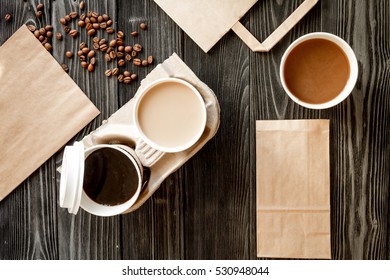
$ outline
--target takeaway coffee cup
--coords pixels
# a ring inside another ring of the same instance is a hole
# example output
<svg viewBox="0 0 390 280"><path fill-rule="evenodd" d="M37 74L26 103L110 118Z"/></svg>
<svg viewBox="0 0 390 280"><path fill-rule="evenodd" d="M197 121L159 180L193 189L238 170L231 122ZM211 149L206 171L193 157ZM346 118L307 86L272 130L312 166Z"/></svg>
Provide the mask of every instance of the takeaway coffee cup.
<svg viewBox="0 0 390 280"><path fill-rule="evenodd" d="M316 32L305 35L299 38L290 45L285 52L282 58L280 66L280 77L283 88L292 100L302 106L313 109L323 109L335 106L347 98L353 89L356 83L358 74L358 65L356 57L352 49L344 40L337 36L329 33L321 32Z"/></svg>
<svg viewBox="0 0 390 280"><path fill-rule="evenodd" d="M173 153L183 151L194 145L202 135L205 128L207 116L205 104L203 99L199 92L190 84L183 80L175 78L165 78L156 81L150 84L141 92L136 96L134 108L134 120L136 128L140 136L141 142L136 145L142 147L149 146L146 150L153 149L162 153Z"/></svg>
<svg viewBox="0 0 390 280"><path fill-rule="evenodd" d="M101 144L90 147L84 151L84 146L82 142L75 142L74 146L66 146L64 153L60 186L60 206L68 209L69 213L76 214L80 207L90 213L100 216L111 216L119 214L130 208L137 200L143 185L143 168L141 163L132 149L125 145L109 144Z"/></svg>

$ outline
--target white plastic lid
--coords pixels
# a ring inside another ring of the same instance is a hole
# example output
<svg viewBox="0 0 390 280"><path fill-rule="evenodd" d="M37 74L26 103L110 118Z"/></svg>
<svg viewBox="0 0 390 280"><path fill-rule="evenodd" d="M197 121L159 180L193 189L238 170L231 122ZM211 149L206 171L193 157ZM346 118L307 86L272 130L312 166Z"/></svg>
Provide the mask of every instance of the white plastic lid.
<svg viewBox="0 0 390 280"><path fill-rule="evenodd" d="M62 164L61 176L60 185L60 206L63 208L68 208L69 213L73 214L77 214L78 210L80 206L81 199L83 186L84 170L84 147L83 142L76 142L71 146L66 146L64 152Z"/></svg>

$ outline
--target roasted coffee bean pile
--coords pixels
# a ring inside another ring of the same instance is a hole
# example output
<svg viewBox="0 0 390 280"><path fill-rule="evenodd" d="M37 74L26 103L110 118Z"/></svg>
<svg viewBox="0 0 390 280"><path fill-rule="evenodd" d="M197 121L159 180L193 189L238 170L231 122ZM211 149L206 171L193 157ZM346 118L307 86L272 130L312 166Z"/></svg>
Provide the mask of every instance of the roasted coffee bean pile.
<svg viewBox="0 0 390 280"><path fill-rule="evenodd" d="M77 38L81 30L85 29L91 39L90 46L85 42L79 43L79 50L75 52L76 56L80 61L81 66L89 72L94 72L97 62L96 53L101 51L106 62L111 62L115 63L112 68L105 71L105 75L109 77L117 76L118 81L128 84L137 79L138 75L123 69L129 62L138 67L153 65L154 59L151 55L142 59L143 48L141 44L125 45L125 36L124 32L120 31L115 32L112 19L106 14L102 14L92 11L80 14L74 10L58 20L63 27L64 33L73 38ZM50 24L43 28L38 28L33 25L28 25L29 29L48 51L51 52L53 48L51 42L53 35L53 28ZM147 23L141 23L138 31L133 31L129 34L134 38L139 36L141 31L147 30ZM36 14L37 18L41 18L43 14L44 6L41 2L36 8ZM71 50L67 50L65 56L69 59L73 59L75 56ZM55 36L59 41L63 40L64 35L58 31ZM80 11L85 10L85 4L82 0L79 5ZM68 73L69 69L66 64L62 64L63 69ZM109 36L114 36L114 38L108 39Z"/></svg>

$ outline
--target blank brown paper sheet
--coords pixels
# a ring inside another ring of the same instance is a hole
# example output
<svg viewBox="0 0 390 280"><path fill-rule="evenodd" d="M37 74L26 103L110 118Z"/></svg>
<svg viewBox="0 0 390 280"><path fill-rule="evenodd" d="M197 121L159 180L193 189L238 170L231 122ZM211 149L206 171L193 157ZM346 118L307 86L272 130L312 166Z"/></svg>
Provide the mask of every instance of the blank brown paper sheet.
<svg viewBox="0 0 390 280"><path fill-rule="evenodd" d="M257 219L257 256L272 258L308 258L331 259L330 226L330 182L329 159L329 120L279 120L275 121L256 121L256 139Z"/></svg>
<svg viewBox="0 0 390 280"><path fill-rule="evenodd" d="M0 49L0 118L1 122L0 129L0 201L19 185L33 172L54 154L85 126L100 113L97 109L51 55L40 43L24 24L14 34Z"/></svg>

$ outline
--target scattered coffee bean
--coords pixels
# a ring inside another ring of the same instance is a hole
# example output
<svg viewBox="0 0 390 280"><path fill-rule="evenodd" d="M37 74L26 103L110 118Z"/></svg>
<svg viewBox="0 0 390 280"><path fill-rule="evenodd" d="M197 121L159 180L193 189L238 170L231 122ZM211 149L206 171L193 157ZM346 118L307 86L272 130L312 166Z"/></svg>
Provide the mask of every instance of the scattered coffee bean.
<svg viewBox="0 0 390 280"><path fill-rule="evenodd" d="M106 27L106 32L109 34L113 34L114 33L114 29L110 27L108 27L107 29Z"/></svg>
<svg viewBox="0 0 390 280"><path fill-rule="evenodd" d="M73 53L71 51L67 51L66 54L66 55L68 58L72 58L73 57Z"/></svg>
<svg viewBox="0 0 390 280"><path fill-rule="evenodd" d="M103 23L100 23L100 29L106 29L107 28L107 24L105 22L101 22Z"/></svg>
<svg viewBox="0 0 390 280"><path fill-rule="evenodd" d="M135 44L133 47L133 49L137 52L141 52L142 50L142 46L139 44Z"/></svg>
<svg viewBox="0 0 390 280"><path fill-rule="evenodd" d="M125 58L127 61L131 61L132 58L130 54L126 54Z"/></svg>
<svg viewBox="0 0 390 280"><path fill-rule="evenodd" d="M124 78L124 77L121 73L118 77L118 81L121 82L123 82Z"/></svg>
<svg viewBox="0 0 390 280"><path fill-rule="evenodd" d="M122 31L118 31L117 33L117 37L123 39L124 37L124 33Z"/></svg>
<svg viewBox="0 0 390 280"><path fill-rule="evenodd" d="M152 64L153 64L153 56L148 56L147 59L147 61L149 65Z"/></svg>
<svg viewBox="0 0 390 280"><path fill-rule="evenodd" d="M101 50L99 51L105 52L108 48L109 47L105 44L101 44L103 45L100 45L99 49Z"/></svg>
<svg viewBox="0 0 390 280"><path fill-rule="evenodd" d="M98 16L97 21L100 23L102 23L104 20L102 16Z"/></svg>
<svg viewBox="0 0 390 280"><path fill-rule="evenodd" d="M53 26L51 25L46 25L45 28L46 31L53 31Z"/></svg>
<svg viewBox="0 0 390 280"><path fill-rule="evenodd" d="M91 50L90 50L87 56L90 58L94 57L95 55L95 51Z"/></svg>
<svg viewBox="0 0 390 280"><path fill-rule="evenodd" d="M137 55L137 53L134 49L131 53L132 58L133 57L136 57Z"/></svg>
<svg viewBox="0 0 390 280"><path fill-rule="evenodd" d="M45 38L43 35L39 35L38 39L39 39L40 42L43 42Z"/></svg>
<svg viewBox="0 0 390 280"><path fill-rule="evenodd" d="M92 17L92 11L88 11L87 15L88 17Z"/></svg>
<svg viewBox="0 0 390 280"><path fill-rule="evenodd" d="M70 36L73 37L77 37L78 33L78 31L76 30L71 30L69 33Z"/></svg>
<svg viewBox="0 0 390 280"><path fill-rule="evenodd" d="M133 80L137 80L138 77L137 74L133 73L135 74L131 74L131 79Z"/></svg>
<svg viewBox="0 0 390 280"><path fill-rule="evenodd" d="M133 60L133 64L137 66L140 66L142 63L140 59L138 58L134 58Z"/></svg>
<svg viewBox="0 0 390 280"><path fill-rule="evenodd" d="M118 51L120 52L124 52L125 48L122 44L121 46L118 46Z"/></svg>
<svg viewBox="0 0 390 280"><path fill-rule="evenodd" d="M107 14L103 14L102 16L104 20L104 21L108 21L110 18Z"/></svg>
<svg viewBox="0 0 390 280"><path fill-rule="evenodd" d="M130 77L131 75L132 74L128 71L124 71L123 74L125 77Z"/></svg>
<svg viewBox="0 0 390 280"><path fill-rule="evenodd" d="M110 55L106 53L104 57L107 62L111 61L111 59Z"/></svg>
<svg viewBox="0 0 390 280"><path fill-rule="evenodd" d="M115 59L117 56L115 51L111 51L110 53L109 51L109 55L111 59ZM120 64L119 66L121 66Z"/></svg>
<svg viewBox="0 0 390 280"><path fill-rule="evenodd" d="M105 75L108 77L112 76L112 71L109 69L108 68L105 72Z"/></svg>
<svg viewBox="0 0 390 280"><path fill-rule="evenodd" d="M67 22L67 23L71 22L72 19L71 19L70 15L67 15L64 17Z"/></svg>
<svg viewBox="0 0 390 280"><path fill-rule="evenodd" d="M83 55L83 53L80 49L77 53L77 54L79 57Z"/></svg>
<svg viewBox="0 0 390 280"><path fill-rule="evenodd" d="M34 32L34 36L37 38L39 38L39 36L41 36L39 32L39 30L35 30Z"/></svg>
<svg viewBox="0 0 390 280"><path fill-rule="evenodd" d="M43 11L44 5L45 4L39 3L36 8L38 12L39 11Z"/></svg>
<svg viewBox="0 0 390 280"><path fill-rule="evenodd" d="M53 49L51 44L49 43L45 43L44 46L46 49L47 50L50 52L51 50L52 52L52 48Z"/></svg>
<svg viewBox="0 0 390 280"><path fill-rule="evenodd" d="M85 42L81 42L79 46L80 51L81 50L86 47L86 43Z"/></svg>
<svg viewBox="0 0 390 280"><path fill-rule="evenodd" d="M48 44L48 38L46 38L44 37L43 41L40 43L44 46L47 42Z"/></svg>
<svg viewBox="0 0 390 280"><path fill-rule="evenodd" d="M99 44L97 43L93 43L93 47L95 50L99 50Z"/></svg>
<svg viewBox="0 0 390 280"><path fill-rule="evenodd" d="M96 59L97 58L93 57L90 59L90 63L91 65L95 65L96 63Z"/></svg>
<svg viewBox="0 0 390 280"><path fill-rule="evenodd" d="M90 17L89 19L91 23L97 23L97 19L96 18Z"/></svg>
<svg viewBox="0 0 390 280"><path fill-rule="evenodd" d="M100 29L100 24L98 23L93 23L93 28L97 30Z"/></svg>
<svg viewBox="0 0 390 280"><path fill-rule="evenodd" d="M114 68L113 70L112 68L112 75L115 76L119 74L119 69L118 68Z"/></svg>
<svg viewBox="0 0 390 280"><path fill-rule="evenodd" d="M124 50L126 53L131 53L133 49L132 46L126 46Z"/></svg>
<svg viewBox="0 0 390 280"><path fill-rule="evenodd" d="M84 61L81 62L81 67L83 68L87 68L89 64L88 62Z"/></svg>
<svg viewBox="0 0 390 280"><path fill-rule="evenodd" d="M80 57L79 55L79 59L82 61L86 61L86 59L85 55L81 55Z"/></svg>
<svg viewBox="0 0 390 280"><path fill-rule="evenodd" d="M67 33L69 33L71 29L67 26L64 27L64 32Z"/></svg>
<svg viewBox="0 0 390 280"><path fill-rule="evenodd" d="M79 22L78 20L78 26L80 27L84 27L85 25L85 21L80 20Z"/></svg>
<svg viewBox="0 0 390 280"><path fill-rule="evenodd" d="M81 21L85 21L86 17L86 15L84 13L80 15L80 19Z"/></svg>
<svg viewBox="0 0 390 280"><path fill-rule="evenodd" d="M86 28L88 31L92 29L93 29L93 24L89 22L87 23L85 20L86 24Z"/></svg>
<svg viewBox="0 0 390 280"><path fill-rule="evenodd" d="M142 60L142 66L148 66L148 61L146 60Z"/></svg>
<svg viewBox="0 0 390 280"><path fill-rule="evenodd" d="M74 11L69 14L69 15L71 19L74 19L78 17L78 13Z"/></svg>
<svg viewBox="0 0 390 280"><path fill-rule="evenodd" d="M93 72L95 68L93 64L89 64L87 68L87 69L89 72Z"/></svg>
<svg viewBox="0 0 390 280"><path fill-rule="evenodd" d="M81 1L79 5L80 10L84 10L85 6L85 5L84 1Z"/></svg>
<svg viewBox="0 0 390 280"><path fill-rule="evenodd" d="M11 14L6 14L5 16L5 20L6 22L10 22L12 18Z"/></svg>
<svg viewBox="0 0 390 280"><path fill-rule="evenodd" d="M92 11L91 16L94 18L98 18L99 15L97 14L99 13L93 12Z"/></svg>
<svg viewBox="0 0 390 280"><path fill-rule="evenodd" d="M85 54L89 53L90 49L88 47L84 46L82 49L82 52Z"/></svg>
<svg viewBox="0 0 390 280"><path fill-rule="evenodd" d="M53 34L52 31L47 31L46 36L48 38L52 38Z"/></svg>
<svg viewBox="0 0 390 280"><path fill-rule="evenodd" d="M106 44L107 40L104 38L99 41L99 45L101 45Z"/></svg>
<svg viewBox="0 0 390 280"><path fill-rule="evenodd" d="M88 35L90 36L94 36L96 34L96 30L95 29L92 29L88 30Z"/></svg>
<svg viewBox="0 0 390 280"><path fill-rule="evenodd" d="M39 31L40 35L45 35L46 33L46 32L45 28L40 28Z"/></svg>
<svg viewBox="0 0 390 280"><path fill-rule="evenodd" d="M118 38L117 41L117 45L119 46L123 46L124 43L122 38Z"/></svg>
<svg viewBox="0 0 390 280"><path fill-rule="evenodd" d="M59 22L63 25L67 25L67 22L65 18L60 18Z"/></svg>
<svg viewBox="0 0 390 280"><path fill-rule="evenodd" d="M118 64L119 67L121 67L125 65L125 60L121 59L120 59L117 64Z"/></svg>
<svg viewBox="0 0 390 280"><path fill-rule="evenodd" d="M122 52L117 52L117 57L119 58L123 58L124 57L124 53Z"/></svg>
<svg viewBox="0 0 390 280"><path fill-rule="evenodd" d="M105 51L108 53L109 53L115 49L111 47L107 47L109 48Z"/></svg>
<svg viewBox="0 0 390 280"><path fill-rule="evenodd" d="M147 28L147 24L146 23L142 23L141 22L140 27L142 30L146 30Z"/></svg>
<svg viewBox="0 0 390 280"><path fill-rule="evenodd" d="M42 17L43 13L42 11L37 11L36 13L36 17L39 19Z"/></svg>
<svg viewBox="0 0 390 280"><path fill-rule="evenodd" d="M63 37L61 33L57 33L56 36L57 40L62 40Z"/></svg>
<svg viewBox="0 0 390 280"><path fill-rule="evenodd" d="M106 23L108 27L112 25L113 21L109 19L109 21L108 19Z"/></svg>
<svg viewBox="0 0 390 280"><path fill-rule="evenodd" d="M34 25L29 25L27 26L30 31L33 32L37 29L36 28Z"/></svg>
<svg viewBox="0 0 390 280"><path fill-rule="evenodd" d="M138 32L136 31L134 31L130 33L132 35L130 36L137 37L138 36Z"/></svg>
<svg viewBox="0 0 390 280"><path fill-rule="evenodd" d="M123 82L126 84L128 84L132 82L132 81L131 77L124 77Z"/></svg>
<svg viewBox="0 0 390 280"><path fill-rule="evenodd" d="M115 47L117 43L118 42L114 39L115 40L111 40L109 44L110 47Z"/></svg>
<svg viewBox="0 0 390 280"><path fill-rule="evenodd" d="M66 72L70 71L69 70L68 66L65 64L61 64L62 69Z"/></svg>

